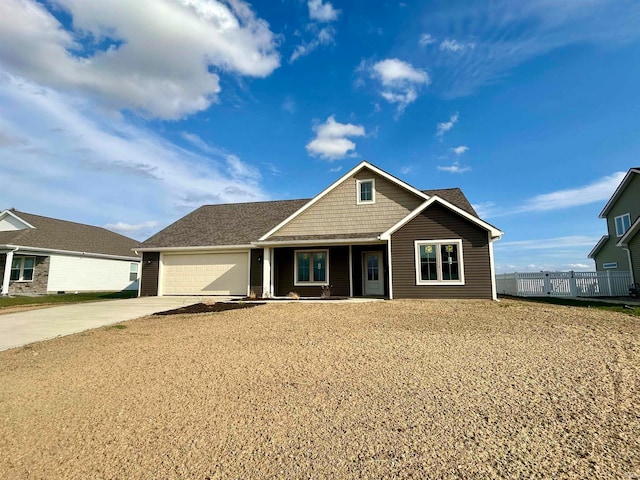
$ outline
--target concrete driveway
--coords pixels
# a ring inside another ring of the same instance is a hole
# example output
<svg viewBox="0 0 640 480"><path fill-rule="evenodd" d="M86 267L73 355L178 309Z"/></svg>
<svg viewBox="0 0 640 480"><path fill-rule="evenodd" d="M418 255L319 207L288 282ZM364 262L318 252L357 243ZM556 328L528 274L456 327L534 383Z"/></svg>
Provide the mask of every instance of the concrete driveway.
<svg viewBox="0 0 640 480"><path fill-rule="evenodd" d="M14 313L0 314L0 351L25 345L30 343L67 335L148 315L158 312L202 302L203 297L143 297L139 298L112 300L65 305ZM232 297L221 298L216 296L216 301L227 300Z"/></svg>

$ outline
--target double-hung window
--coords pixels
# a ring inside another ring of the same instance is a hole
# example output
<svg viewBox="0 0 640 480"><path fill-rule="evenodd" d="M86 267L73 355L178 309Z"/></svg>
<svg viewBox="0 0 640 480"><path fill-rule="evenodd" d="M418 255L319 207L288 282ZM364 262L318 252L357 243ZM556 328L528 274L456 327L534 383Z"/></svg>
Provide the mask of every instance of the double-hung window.
<svg viewBox="0 0 640 480"><path fill-rule="evenodd" d="M375 203L375 179L367 179L365 180L356 180L357 199L357 204L364 204Z"/></svg>
<svg viewBox="0 0 640 480"><path fill-rule="evenodd" d="M622 237L627 231L631 225L630 215L628 213L623 215L615 217L615 223L616 233L617 237Z"/></svg>
<svg viewBox="0 0 640 480"><path fill-rule="evenodd" d="M35 264L35 257L14 257L12 261L10 276L10 280L15 281L32 281L33 279Z"/></svg>
<svg viewBox="0 0 640 480"><path fill-rule="evenodd" d="M464 270L462 248L462 240L458 239L452 240L424 240L415 241L415 253L416 285L464 285Z"/></svg>
<svg viewBox="0 0 640 480"><path fill-rule="evenodd" d="M138 272L139 264L137 263L130 263L129 281L134 282L138 279Z"/></svg>
<svg viewBox="0 0 640 480"><path fill-rule="evenodd" d="M295 272L294 285L298 286L311 285L328 285L328 250L306 250L304 251L295 251Z"/></svg>

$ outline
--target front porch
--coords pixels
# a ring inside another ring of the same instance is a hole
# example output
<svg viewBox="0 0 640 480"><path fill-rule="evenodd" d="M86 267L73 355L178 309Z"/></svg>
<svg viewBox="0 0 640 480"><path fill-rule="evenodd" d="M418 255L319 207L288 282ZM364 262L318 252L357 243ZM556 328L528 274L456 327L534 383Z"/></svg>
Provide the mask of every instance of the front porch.
<svg viewBox="0 0 640 480"><path fill-rule="evenodd" d="M389 274L390 270L387 243L383 242L341 245L316 245L267 247L252 252L251 271L257 273L258 267L254 262L261 263L262 269L262 280L259 291L254 274L251 281L252 289L257 295L262 294L262 298L275 297L285 297L292 292L302 297L320 297L324 295L343 297L370 297L389 298Z"/></svg>

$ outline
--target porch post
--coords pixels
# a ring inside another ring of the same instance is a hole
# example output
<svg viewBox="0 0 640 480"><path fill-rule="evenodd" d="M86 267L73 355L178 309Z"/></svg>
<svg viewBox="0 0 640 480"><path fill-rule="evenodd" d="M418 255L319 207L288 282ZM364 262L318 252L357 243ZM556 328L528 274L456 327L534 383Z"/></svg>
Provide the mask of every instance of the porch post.
<svg viewBox="0 0 640 480"><path fill-rule="evenodd" d="M271 273L271 259L272 249L265 247L263 250L263 287L262 298L268 298L272 296Z"/></svg>
<svg viewBox="0 0 640 480"><path fill-rule="evenodd" d="M353 262L352 249L352 245L349 245L349 296L353 298Z"/></svg>
<svg viewBox="0 0 640 480"><path fill-rule="evenodd" d="M8 295L11 269L13 257L13 251L8 251L6 254L5 267L3 277L1 295Z"/></svg>

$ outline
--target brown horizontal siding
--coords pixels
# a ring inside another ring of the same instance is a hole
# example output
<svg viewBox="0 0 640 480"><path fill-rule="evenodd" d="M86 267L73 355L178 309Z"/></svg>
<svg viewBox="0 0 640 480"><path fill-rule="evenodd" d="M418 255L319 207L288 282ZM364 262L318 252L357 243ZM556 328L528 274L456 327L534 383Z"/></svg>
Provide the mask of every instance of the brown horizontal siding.
<svg viewBox="0 0 640 480"><path fill-rule="evenodd" d="M251 252L250 277L250 289L257 295L261 295L263 292L263 256L264 252L263 249L252 249Z"/></svg>
<svg viewBox="0 0 640 480"><path fill-rule="evenodd" d="M488 232L443 206L434 204L392 235L391 245L392 253L393 298L461 298L492 299ZM440 239L462 239L465 285L416 285L415 240L438 240Z"/></svg>
<svg viewBox="0 0 640 480"><path fill-rule="evenodd" d="M275 271L274 276L274 280L275 284L274 289L276 296L285 296L290 292L295 292L301 296L320 296L322 292L321 286L294 286L294 252L298 249L290 248L276 248L274 252L274 267ZM313 247L313 250L329 250L329 282L332 286L331 290L331 294L337 296L349 296L349 253L348 246L340 246L338 247Z"/></svg>
<svg viewBox="0 0 640 480"><path fill-rule="evenodd" d="M156 252L143 252L142 263L141 283L140 290L140 296L157 296L158 292L159 266L160 253Z"/></svg>

